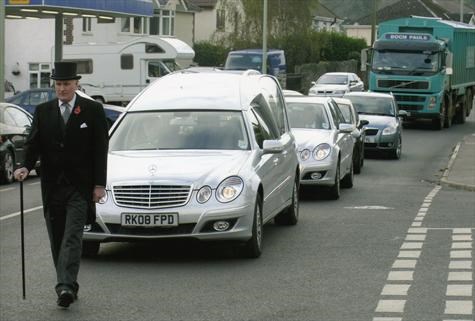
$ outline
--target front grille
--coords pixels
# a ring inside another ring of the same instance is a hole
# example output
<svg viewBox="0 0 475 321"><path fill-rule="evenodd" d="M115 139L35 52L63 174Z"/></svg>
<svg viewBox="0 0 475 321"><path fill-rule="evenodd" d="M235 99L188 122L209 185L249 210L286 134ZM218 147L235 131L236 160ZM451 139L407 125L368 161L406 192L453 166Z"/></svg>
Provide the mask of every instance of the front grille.
<svg viewBox="0 0 475 321"><path fill-rule="evenodd" d="M427 97L421 96L416 96L404 95L400 95L396 94L394 96L397 102L425 102L426 98Z"/></svg>
<svg viewBox="0 0 475 321"><path fill-rule="evenodd" d="M191 186L185 185L122 185L118 186L113 186L112 190L116 204L120 206L138 208L145 208L149 209L171 207L182 206L187 203L192 190Z"/></svg>
<svg viewBox="0 0 475 321"><path fill-rule="evenodd" d="M378 87L381 88L405 89L429 89L429 82L427 81L423 81L393 80L389 80L381 79L379 80L378 81Z"/></svg>
<svg viewBox="0 0 475 321"><path fill-rule="evenodd" d="M366 129L365 132L366 136L372 136L377 135L377 134L379 130L377 129Z"/></svg>
<svg viewBox="0 0 475 321"><path fill-rule="evenodd" d="M402 104L398 104L400 110L413 111L423 110L424 108L424 106L422 105L412 105Z"/></svg>
<svg viewBox="0 0 475 321"><path fill-rule="evenodd" d="M143 236L149 236L172 235L178 235L191 234L195 226L195 223L189 223L187 224L181 224L175 227L130 227L122 226L119 224L106 224L107 227L112 234L132 235Z"/></svg>
<svg viewBox="0 0 475 321"><path fill-rule="evenodd" d="M364 143L365 147L374 148L378 147L377 146L377 144L375 143Z"/></svg>

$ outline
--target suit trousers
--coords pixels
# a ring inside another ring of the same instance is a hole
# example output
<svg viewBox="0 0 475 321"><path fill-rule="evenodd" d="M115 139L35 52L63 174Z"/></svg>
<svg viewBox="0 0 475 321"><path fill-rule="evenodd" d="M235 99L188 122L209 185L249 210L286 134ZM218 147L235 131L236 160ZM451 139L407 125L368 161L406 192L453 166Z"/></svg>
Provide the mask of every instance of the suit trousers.
<svg viewBox="0 0 475 321"><path fill-rule="evenodd" d="M77 277L79 270L81 256L83 231L87 216L88 203L75 187L67 183L59 183L51 190L45 217L51 248L52 254L57 276L56 292L59 294L61 290L68 289L77 293L79 286L77 282Z"/></svg>

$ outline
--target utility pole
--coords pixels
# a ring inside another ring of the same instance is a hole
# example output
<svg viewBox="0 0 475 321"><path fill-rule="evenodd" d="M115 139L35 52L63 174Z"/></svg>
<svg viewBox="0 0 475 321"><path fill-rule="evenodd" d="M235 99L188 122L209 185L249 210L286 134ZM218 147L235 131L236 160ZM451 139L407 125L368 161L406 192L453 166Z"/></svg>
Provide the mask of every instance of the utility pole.
<svg viewBox="0 0 475 321"><path fill-rule="evenodd" d="M5 1L1 1L0 6L0 102L4 101L5 95L5 60Z"/></svg>
<svg viewBox="0 0 475 321"><path fill-rule="evenodd" d="M463 2L465 1L461 0L460 1L460 22L464 22L463 20L464 4Z"/></svg>
<svg viewBox="0 0 475 321"><path fill-rule="evenodd" d="M375 40L376 29L377 15L377 0L373 0L372 3L372 16L371 35L371 43L370 45L372 46Z"/></svg>
<svg viewBox="0 0 475 321"><path fill-rule="evenodd" d="M268 0L263 0L263 31L262 58L262 73L265 74L267 73L267 23L268 17L267 19L268 11L267 13L268 7Z"/></svg>

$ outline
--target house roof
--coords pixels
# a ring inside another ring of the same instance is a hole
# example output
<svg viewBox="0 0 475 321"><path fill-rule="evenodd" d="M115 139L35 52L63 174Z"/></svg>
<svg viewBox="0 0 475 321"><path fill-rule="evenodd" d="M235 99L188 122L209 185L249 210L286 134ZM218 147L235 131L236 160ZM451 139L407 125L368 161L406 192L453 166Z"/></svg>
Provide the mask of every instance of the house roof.
<svg viewBox="0 0 475 321"><path fill-rule="evenodd" d="M433 0L433 2L444 8L451 13L459 13L460 11L460 1L448 0ZM472 1L464 1L464 12L467 13L471 13L475 11L475 0L470 0Z"/></svg>
<svg viewBox="0 0 475 321"><path fill-rule="evenodd" d="M216 5L218 1L219 0L187 0L190 2L199 7L204 8L214 8Z"/></svg>
<svg viewBox="0 0 475 321"><path fill-rule="evenodd" d="M314 16L316 16L328 18L340 18L331 10L320 2L319 2L318 6L314 13Z"/></svg>
<svg viewBox="0 0 475 321"><path fill-rule="evenodd" d="M408 17L413 15L420 16L439 17L443 19L452 20L448 11L436 4L431 0L401 0L393 4L385 7L377 11L377 23L388 20L404 17ZM357 23L361 25L372 25L372 15L370 14L351 22L350 24Z"/></svg>

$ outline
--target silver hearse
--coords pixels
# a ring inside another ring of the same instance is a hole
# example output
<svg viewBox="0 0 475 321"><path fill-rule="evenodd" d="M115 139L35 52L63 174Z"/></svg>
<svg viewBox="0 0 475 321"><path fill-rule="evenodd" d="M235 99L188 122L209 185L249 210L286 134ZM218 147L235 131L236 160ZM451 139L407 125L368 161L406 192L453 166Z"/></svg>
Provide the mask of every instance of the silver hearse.
<svg viewBox="0 0 475 321"><path fill-rule="evenodd" d="M108 163L107 197L97 205L97 219L95 224L85 227L83 255L96 255L101 242L141 240L163 238L195 238L201 240L235 240L245 257L258 257L262 252L263 225L273 218L277 224L292 225L297 223L299 210L298 193L300 175L295 141L289 127L285 104L279 84L274 77L251 71L236 73L221 71L180 71L161 78L150 85L131 102L123 115L111 130Z"/></svg>

